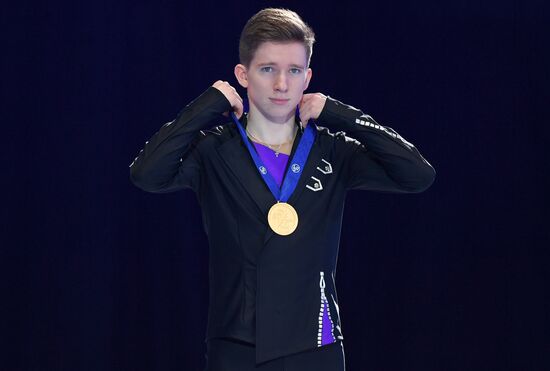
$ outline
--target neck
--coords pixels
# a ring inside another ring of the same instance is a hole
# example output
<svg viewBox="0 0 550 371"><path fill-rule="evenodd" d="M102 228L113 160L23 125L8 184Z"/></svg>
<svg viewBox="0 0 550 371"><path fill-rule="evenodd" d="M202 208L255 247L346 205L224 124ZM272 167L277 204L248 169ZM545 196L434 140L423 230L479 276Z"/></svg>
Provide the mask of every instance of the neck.
<svg viewBox="0 0 550 371"><path fill-rule="evenodd" d="M274 145L286 142L294 138L296 128L294 113L290 114L289 117L276 120L271 120L263 115L251 105L247 118L247 130L252 133L252 135L263 142Z"/></svg>

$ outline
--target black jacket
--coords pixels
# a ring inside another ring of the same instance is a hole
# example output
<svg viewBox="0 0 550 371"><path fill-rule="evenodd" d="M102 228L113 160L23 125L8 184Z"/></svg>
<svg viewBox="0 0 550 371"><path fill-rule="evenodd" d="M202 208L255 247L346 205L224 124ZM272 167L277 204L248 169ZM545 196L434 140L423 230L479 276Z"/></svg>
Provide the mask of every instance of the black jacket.
<svg viewBox="0 0 550 371"><path fill-rule="evenodd" d="M267 212L276 201L260 176L234 123L220 114L231 109L229 102L218 89L211 87L181 111L175 120L164 125L148 142L130 166L132 183L145 191L163 193L189 188L197 194L210 247L209 262L209 296L210 302L206 338L230 337L256 344L256 362L261 362L320 346L320 312L323 297L328 303L334 341L343 340L335 281L335 276L343 209L346 191L353 189L408 193L421 192L431 186L436 172L414 146L390 128L379 125L373 118L352 107L328 97L324 108L317 121L317 135L299 182L288 202L295 207L300 221L295 232L287 237L274 234L267 224ZM299 130L291 157L302 134ZM246 115L241 120L246 126Z"/></svg>

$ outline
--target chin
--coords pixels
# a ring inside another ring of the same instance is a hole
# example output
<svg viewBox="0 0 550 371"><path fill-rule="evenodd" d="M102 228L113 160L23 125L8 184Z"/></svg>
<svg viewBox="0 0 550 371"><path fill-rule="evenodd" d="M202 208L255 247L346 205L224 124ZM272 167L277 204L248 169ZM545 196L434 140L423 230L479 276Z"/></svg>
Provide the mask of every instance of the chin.
<svg viewBox="0 0 550 371"><path fill-rule="evenodd" d="M291 110L287 110L289 109L285 110L280 110L272 112L269 113L271 113L271 117L279 119L283 119L287 120L290 116L291 117L295 115L295 109Z"/></svg>

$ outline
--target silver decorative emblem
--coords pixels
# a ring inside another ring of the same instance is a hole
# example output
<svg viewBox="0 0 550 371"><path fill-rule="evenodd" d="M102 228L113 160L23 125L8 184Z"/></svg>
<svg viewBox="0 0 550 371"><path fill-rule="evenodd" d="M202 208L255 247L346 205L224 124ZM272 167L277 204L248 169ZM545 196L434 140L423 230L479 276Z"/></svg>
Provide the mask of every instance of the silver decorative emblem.
<svg viewBox="0 0 550 371"><path fill-rule="evenodd" d="M293 165L292 163L291 170L295 173L301 172L300 171L301 169L299 165L295 163Z"/></svg>
<svg viewBox="0 0 550 371"><path fill-rule="evenodd" d="M312 179L316 182L313 185L313 186L306 184L306 188L310 189L312 191L317 192L323 190L323 187L320 179L317 178L312 176L311 179Z"/></svg>
<svg viewBox="0 0 550 371"><path fill-rule="evenodd" d="M324 168L318 167L317 168L320 172L326 175L329 174L331 174L333 171L332 167L330 163L324 159L320 159L324 162L325 165Z"/></svg>
<svg viewBox="0 0 550 371"><path fill-rule="evenodd" d="M267 174L267 170L264 166L260 166L259 169L259 170L263 175Z"/></svg>

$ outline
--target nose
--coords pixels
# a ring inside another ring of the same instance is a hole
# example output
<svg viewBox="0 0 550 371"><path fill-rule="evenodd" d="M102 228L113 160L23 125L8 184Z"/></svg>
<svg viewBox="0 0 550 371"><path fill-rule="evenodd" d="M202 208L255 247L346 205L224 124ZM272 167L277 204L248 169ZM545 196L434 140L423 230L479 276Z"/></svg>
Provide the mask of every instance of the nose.
<svg viewBox="0 0 550 371"><path fill-rule="evenodd" d="M275 81L274 88L277 92L278 91L286 92L288 88L287 78L286 74L283 71L277 75Z"/></svg>

